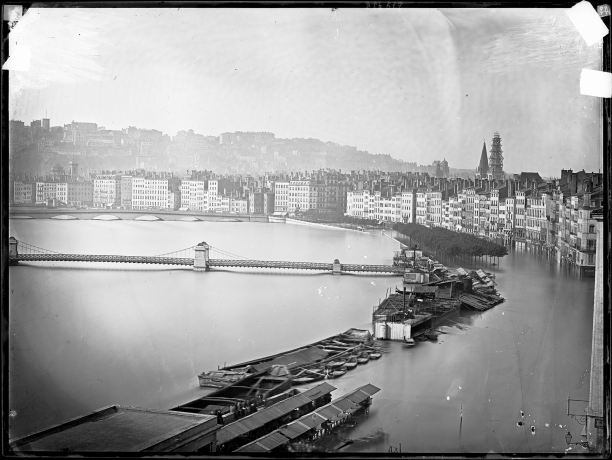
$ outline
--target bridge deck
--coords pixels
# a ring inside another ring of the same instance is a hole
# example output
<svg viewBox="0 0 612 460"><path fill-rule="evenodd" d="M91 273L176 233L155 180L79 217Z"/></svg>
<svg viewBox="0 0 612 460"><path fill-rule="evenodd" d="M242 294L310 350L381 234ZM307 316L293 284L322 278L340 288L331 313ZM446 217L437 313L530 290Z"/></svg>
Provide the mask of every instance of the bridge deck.
<svg viewBox="0 0 612 460"><path fill-rule="evenodd" d="M77 262L104 262L127 263L152 264L177 265L193 266L193 259L189 258L171 258L165 257L143 256L104 255L63 254L19 254L16 261L54 261Z"/></svg>
<svg viewBox="0 0 612 460"><path fill-rule="evenodd" d="M62 262L104 262L150 264L193 266L195 261L191 258L182 258L147 256L101 255L67 254L55 254L20 254L16 257L10 257L11 261L35 262L33 261L51 262L55 261ZM279 261L245 260L209 259L209 268L233 267L242 268L268 268L328 271L333 271L333 264L329 263L303 262ZM350 272L389 273L402 274L404 270L400 267L384 265L341 264L341 272Z"/></svg>

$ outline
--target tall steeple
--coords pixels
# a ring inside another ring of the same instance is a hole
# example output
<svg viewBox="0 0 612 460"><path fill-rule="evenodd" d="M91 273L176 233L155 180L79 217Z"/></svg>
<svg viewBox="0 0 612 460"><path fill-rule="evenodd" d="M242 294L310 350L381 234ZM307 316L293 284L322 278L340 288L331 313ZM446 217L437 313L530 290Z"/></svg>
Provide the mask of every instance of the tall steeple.
<svg viewBox="0 0 612 460"><path fill-rule="evenodd" d="M503 150L501 148L501 138L498 132L495 132L492 141L492 145L489 158L490 172L495 180L502 180L505 178L505 174L503 170L503 162L504 158L502 154Z"/></svg>
<svg viewBox="0 0 612 460"><path fill-rule="evenodd" d="M478 168L478 172L481 177L486 177L488 173L489 169L488 159L487 156L486 141L483 141L483 147L481 155L480 162Z"/></svg>

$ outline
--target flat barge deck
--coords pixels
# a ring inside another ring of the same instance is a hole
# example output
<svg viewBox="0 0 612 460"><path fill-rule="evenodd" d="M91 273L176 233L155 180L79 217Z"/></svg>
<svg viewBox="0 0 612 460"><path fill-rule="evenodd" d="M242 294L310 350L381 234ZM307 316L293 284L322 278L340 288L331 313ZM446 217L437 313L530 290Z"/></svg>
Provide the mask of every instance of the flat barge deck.
<svg viewBox="0 0 612 460"><path fill-rule="evenodd" d="M376 356L373 337L368 330L350 329L344 332L299 348L253 360L221 368L216 371L204 372L198 376L201 387L212 386L218 388L210 394L171 409L177 411L204 414L220 414L224 417L233 414L246 407L253 411L252 406L259 407L268 406L286 397L290 397L292 385L343 375L337 368L347 362L350 356L357 358L362 353L373 352L372 357ZM215 382L213 374L222 374ZM223 375L230 378L223 379Z"/></svg>

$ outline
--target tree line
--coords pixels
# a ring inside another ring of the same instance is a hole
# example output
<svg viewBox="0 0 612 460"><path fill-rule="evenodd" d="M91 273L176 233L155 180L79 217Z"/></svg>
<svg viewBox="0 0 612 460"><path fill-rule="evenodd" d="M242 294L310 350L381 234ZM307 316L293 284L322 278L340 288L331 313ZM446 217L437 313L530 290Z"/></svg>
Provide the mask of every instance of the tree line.
<svg viewBox="0 0 612 460"><path fill-rule="evenodd" d="M461 256L480 257L484 256L495 257L502 257L508 254L507 248L505 246L481 239L471 234L465 233L459 233L440 227L429 228L419 224L411 223L406 224L398 223L393 226L393 229L407 236L437 253L441 253L453 257Z"/></svg>

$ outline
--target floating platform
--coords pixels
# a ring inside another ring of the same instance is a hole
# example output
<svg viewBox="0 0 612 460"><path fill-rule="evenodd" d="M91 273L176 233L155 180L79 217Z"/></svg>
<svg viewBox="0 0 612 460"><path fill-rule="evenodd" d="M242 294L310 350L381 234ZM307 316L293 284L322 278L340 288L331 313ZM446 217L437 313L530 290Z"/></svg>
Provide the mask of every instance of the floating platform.
<svg viewBox="0 0 612 460"><path fill-rule="evenodd" d="M463 305L471 309L479 311L485 311L504 301L504 299L498 296L495 299L495 296L485 296L481 294L469 294L463 293L458 297L462 304Z"/></svg>

